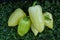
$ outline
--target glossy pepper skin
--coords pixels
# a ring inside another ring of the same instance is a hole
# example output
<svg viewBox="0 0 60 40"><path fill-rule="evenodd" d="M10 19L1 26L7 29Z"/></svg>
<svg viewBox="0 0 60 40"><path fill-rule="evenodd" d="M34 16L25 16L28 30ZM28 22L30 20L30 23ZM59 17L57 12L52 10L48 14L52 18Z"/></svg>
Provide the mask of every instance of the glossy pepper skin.
<svg viewBox="0 0 60 40"><path fill-rule="evenodd" d="M31 21L34 26L38 31L39 32L41 33L44 29L44 18L42 12L42 7L40 5L37 5L29 7L29 9L28 10Z"/></svg>
<svg viewBox="0 0 60 40"><path fill-rule="evenodd" d="M53 18L51 13L47 12L45 12L44 15L44 20L45 26L46 26L51 29L53 29Z"/></svg>
<svg viewBox="0 0 60 40"><path fill-rule="evenodd" d="M20 19L26 17L26 15L22 9L18 8L11 14L11 16L9 18L8 22L8 26L14 26L18 25Z"/></svg>
<svg viewBox="0 0 60 40"><path fill-rule="evenodd" d="M17 31L20 36L23 36L29 31L30 27L30 18L28 17L24 17L26 18L21 19L18 26L18 30Z"/></svg>

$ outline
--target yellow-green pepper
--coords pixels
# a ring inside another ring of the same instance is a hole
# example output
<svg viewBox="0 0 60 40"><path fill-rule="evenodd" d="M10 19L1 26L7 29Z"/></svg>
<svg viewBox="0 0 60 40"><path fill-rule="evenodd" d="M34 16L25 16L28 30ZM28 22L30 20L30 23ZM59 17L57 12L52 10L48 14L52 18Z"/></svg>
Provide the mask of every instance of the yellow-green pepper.
<svg viewBox="0 0 60 40"><path fill-rule="evenodd" d="M44 22L45 26L46 26L51 29L53 29L53 21L52 14L48 12L45 12L44 15Z"/></svg>
<svg viewBox="0 0 60 40"><path fill-rule="evenodd" d="M30 27L30 18L28 17L24 17L26 18L21 19L18 26L18 30L17 31L20 36L23 36L29 31Z"/></svg>
<svg viewBox="0 0 60 40"><path fill-rule="evenodd" d="M18 8L11 14L11 16L9 18L8 22L8 26L16 26L19 22L20 19L26 17L26 15L22 9Z"/></svg>

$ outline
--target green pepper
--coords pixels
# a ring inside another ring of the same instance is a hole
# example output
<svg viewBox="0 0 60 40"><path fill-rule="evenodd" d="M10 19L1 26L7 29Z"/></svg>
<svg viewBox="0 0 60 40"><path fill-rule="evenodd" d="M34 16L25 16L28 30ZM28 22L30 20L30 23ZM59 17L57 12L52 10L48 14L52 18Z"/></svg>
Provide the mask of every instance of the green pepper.
<svg viewBox="0 0 60 40"><path fill-rule="evenodd" d="M26 18L21 19L18 26L18 30L17 31L20 36L23 36L29 31L30 27L30 18L28 17L24 17Z"/></svg>

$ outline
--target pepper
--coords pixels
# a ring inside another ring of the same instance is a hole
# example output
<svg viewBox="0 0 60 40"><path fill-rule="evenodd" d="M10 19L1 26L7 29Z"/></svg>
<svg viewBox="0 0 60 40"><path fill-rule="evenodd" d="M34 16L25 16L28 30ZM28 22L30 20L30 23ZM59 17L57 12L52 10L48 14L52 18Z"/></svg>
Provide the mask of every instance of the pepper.
<svg viewBox="0 0 60 40"><path fill-rule="evenodd" d="M31 29L35 36L37 36L38 32L38 30L32 25L31 24Z"/></svg>
<svg viewBox="0 0 60 40"><path fill-rule="evenodd" d="M45 12L44 15L44 22L45 26L46 26L51 29L53 29L53 21L52 14L48 12Z"/></svg>
<svg viewBox="0 0 60 40"><path fill-rule="evenodd" d="M40 5L37 5L29 7L29 9L28 10L31 21L34 26L38 31L39 32L41 33L44 29L44 18L42 12L42 7Z"/></svg>
<svg viewBox="0 0 60 40"><path fill-rule="evenodd" d="M22 9L18 8L11 14L11 16L9 18L8 22L8 26L14 26L18 25L20 19L26 17L26 15L24 11Z"/></svg>
<svg viewBox="0 0 60 40"><path fill-rule="evenodd" d="M18 30L17 31L20 36L23 36L29 31L30 27L30 18L28 17L24 17L26 18L21 19L18 26Z"/></svg>

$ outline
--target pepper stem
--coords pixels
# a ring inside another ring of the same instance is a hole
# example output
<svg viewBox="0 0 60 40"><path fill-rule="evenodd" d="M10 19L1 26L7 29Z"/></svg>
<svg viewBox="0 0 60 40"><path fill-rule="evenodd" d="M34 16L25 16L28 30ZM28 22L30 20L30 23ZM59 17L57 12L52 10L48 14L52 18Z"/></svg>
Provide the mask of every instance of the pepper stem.
<svg viewBox="0 0 60 40"><path fill-rule="evenodd" d="M35 1L32 6L35 6L37 3L37 1Z"/></svg>

